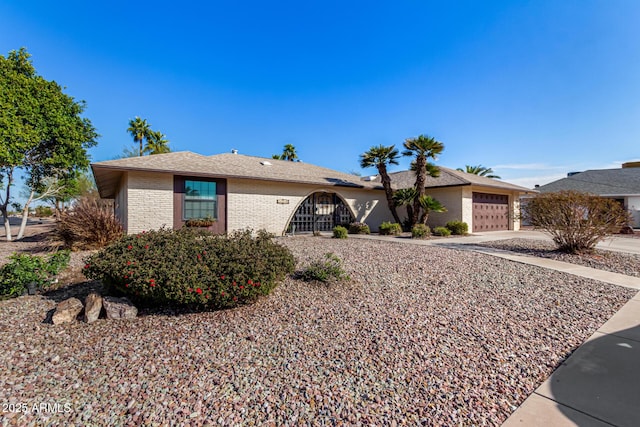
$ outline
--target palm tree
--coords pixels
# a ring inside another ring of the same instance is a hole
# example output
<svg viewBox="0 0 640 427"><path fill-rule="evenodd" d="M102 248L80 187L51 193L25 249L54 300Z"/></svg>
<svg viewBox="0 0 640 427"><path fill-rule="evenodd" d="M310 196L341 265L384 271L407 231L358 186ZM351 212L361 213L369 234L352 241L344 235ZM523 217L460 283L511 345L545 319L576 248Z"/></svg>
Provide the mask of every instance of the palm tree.
<svg viewBox="0 0 640 427"><path fill-rule="evenodd" d="M372 147L360 156L360 165L362 168L366 168L375 166L380 174L383 187L385 190L388 206L396 223L400 223L400 220L396 210L396 205L393 199L393 191L391 187L391 181L387 169L388 164L398 165L399 152L394 145L388 146L379 145L378 147Z"/></svg>
<svg viewBox="0 0 640 427"><path fill-rule="evenodd" d="M166 137L162 132L158 131L149 130L147 137L147 143L144 148L145 152L151 155L158 154L162 154L171 152L171 151L168 145L169 141Z"/></svg>
<svg viewBox="0 0 640 427"><path fill-rule="evenodd" d="M495 179L500 179L501 177L493 174L494 171L491 168L480 165L475 166L465 165L465 169L457 168L457 170L468 173Z"/></svg>
<svg viewBox="0 0 640 427"><path fill-rule="evenodd" d="M405 206L407 211L408 221L410 221L410 219L413 215L413 209L412 205L417 193L416 189L413 187L409 187L411 188L407 188L396 190L393 195L394 206ZM406 224L402 223L406 231L410 231L410 227L408 230Z"/></svg>
<svg viewBox="0 0 640 427"><path fill-rule="evenodd" d="M282 156L281 155L282 160L293 161L297 159L298 159L297 152L296 154L295 147L291 144L285 144L284 148Z"/></svg>
<svg viewBox="0 0 640 427"><path fill-rule="evenodd" d="M422 216L420 220L421 223L426 225L430 212L446 212L447 209L443 206L440 202L429 195L424 195L419 198L420 205L423 211Z"/></svg>
<svg viewBox="0 0 640 427"><path fill-rule="evenodd" d="M142 119L136 115L135 119L129 120L129 128L126 130L130 133L134 140L134 142L138 142L140 148L139 152L139 156L143 156L143 140L148 138L148 135L150 131L150 126L146 119Z"/></svg>
<svg viewBox="0 0 640 427"><path fill-rule="evenodd" d="M427 164L427 159L436 159L438 154L442 152L444 148L443 144L432 137L420 134L417 138L407 138L404 143L405 150L402 155L409 156L416 155L415 161L416 181L414 186L417 191L417 195L413 203L413 211L410 220L411 226L417 224L420 210L421 208L420 199L425 193L425 187L426 177L428 173Z"/></svg>

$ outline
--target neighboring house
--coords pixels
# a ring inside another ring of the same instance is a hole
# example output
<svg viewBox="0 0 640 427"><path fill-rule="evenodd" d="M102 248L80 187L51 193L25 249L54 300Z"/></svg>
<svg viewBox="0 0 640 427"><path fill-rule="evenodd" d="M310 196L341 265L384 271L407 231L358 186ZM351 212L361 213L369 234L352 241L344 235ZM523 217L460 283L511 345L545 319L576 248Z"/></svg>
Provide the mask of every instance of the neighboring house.
<svg viewBox="0 0 640 427"><path fill-rule="evenodd" d="M233 153L205 156L189 152L176 152L149 156L127 158L94 163L92 167L100 197L114 200L114 212L129 234L164 227L180 229L188 219L212 218L216 221L209 229L218 233L249 228L256 230L263 229L279 235L292 232L329 231L336 225L358 221L367 223L374 232L383 221L392 221L383 190L379 182L301 162L294 162L248 156ZM519 223L513 214L518 211L519 195L534 191L499 181L440 167L442 172L440 178L427 178L427 192L447 206L447 213L431 214L429 224L433 226L443 225L449 220L462 220L468 223L471 231L519 230ZM395 188L410 187L415 183L414 172L399 172L391 174Z"/></svg>
<svg viewBox="0 0 640 427"><path fill-rule="evenodd" d="M442 213L430 213L428 222L431 227L444 226L449 220L461 220L467 223L471 232L479 232L509 230L520 230L519 213L521 195L537 193L536 191L501 181L439 166L440 173L438 177L427 176L425 185L427 194L438 200L446 207L447 211ZM389 173L393 189L408 188L414 185L416 177L413 171Z"/></svg>
<svg viewBox="0 0 640 427"><path fill-rule="evenodd" d="M570 172L567 177L541 186L536 186L536 190L542 193L570 190L590 193L619 201L631 215L633 228L640 228L640 162L631 162L623 164L620 169L589 170L582 172Z"/></svg>

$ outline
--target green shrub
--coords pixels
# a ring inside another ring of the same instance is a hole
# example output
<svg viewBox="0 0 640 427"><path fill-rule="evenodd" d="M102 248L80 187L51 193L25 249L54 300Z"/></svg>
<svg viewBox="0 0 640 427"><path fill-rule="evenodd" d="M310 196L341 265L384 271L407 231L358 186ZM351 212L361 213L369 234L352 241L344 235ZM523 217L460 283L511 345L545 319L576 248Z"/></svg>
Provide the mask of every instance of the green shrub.
<svg viewBox="0 0 640 427"><path fill-rule="evenodd" d="M402 226L398 223L383 222L379 227L379 234L382 235L397 235L401 234L402 230Z"/></svg>
<svg viewBox="0 0 640 427"><path fill-rule="evenodd" d="M53 216L53 212L51 208L52 207L44 206L37 206L35 209L35 216L38 217L49 217Z"/></svg>
<svg viewBox="0 0 640 427"><path fill-rule="evenodd" d="M330 282L350 279L342 267L342 262L339 257L332 253L325 253L325 260L314 261L297 275L297 277L305 281L311 281Z"/></svg>
<svg viewBox="0 0 640 427"><path fill-rule="evenodd" d="M431 231L429 227L424 224L419 223L414 226L411 231L412 235L412 238L422 238L427 237L430 235Z"/></svg>
<svg viewBox="0 0 640 427"><path fill-rule="evenodd" d="M253 238L251 231L236 232L226 236L216 236L204 230L185 227L177 231L164 229L124 237L86 260L85 275L91 279L96 279L137 301L147 304L162 305L197 305L207 308L224 308L252 302L260 295L267 295L283 279L294 270L295 260L289 249L274 242L271 234L261 231Z"/></svg>
<svg viewBox="0 0 640 427"><path fill-rule="evenodd" d="M346 228L342 226L337 226L333 228L333 238L344 239L346 239L348 233Z"/></svg>
<svg viewBox="0 0 640 427"><path fill-rule="evenodd" d="M468 233L468 224L465 222L457 220L453 220L455 221L450 221L446 223L446 227L450 230L453 235L464 235Z"/></svg>
<svg viewBox="0 0 640 427"><path fill-rule="evenodd" d="M442 236L446 237L451 235L451 231L448 228L439 226L441 227L435 227L433 230L433 234L437 236Z"/></svg>
<svg viewBox="0 0 640 427"><path fill-rule="evenodd" d="M46 289L51 283L54 276L68 266L70 258L70 252L66 251L59 251L46 257L15 253L9 258L9 262L0 268L0 295L6 297L12 297L24 294L30 284L35 284L35 290Z"/></svg>
<svg viewBox="0 0 640 427"><path fill-rule="evenodd" d="M369 226L365 223L358 222L354 222L349 224L349 231L348 229L349 234L370 234L370 230Z"/></svg>
<svg viewBox="0 0 640 427"><path fill-rule="evenodd" d="M83 198L78 200L71 210L62 214L60 220L57 224L56 235L68 249L96 249L104 247L119 238L123 235L123 229L121 224L115 217L113 213L113 208L106 203L100 200L92 198Z"/></svg>

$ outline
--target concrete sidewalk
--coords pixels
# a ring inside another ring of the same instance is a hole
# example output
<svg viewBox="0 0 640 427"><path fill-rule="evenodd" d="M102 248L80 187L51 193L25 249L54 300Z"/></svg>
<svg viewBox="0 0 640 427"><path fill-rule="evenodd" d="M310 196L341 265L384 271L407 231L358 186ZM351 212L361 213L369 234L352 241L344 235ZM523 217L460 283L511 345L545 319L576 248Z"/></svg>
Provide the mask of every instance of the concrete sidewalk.
<svg viewBox="0 0 640 427"><path fill-rule="evenodd" d="M640 293L638 293L563 362L546 381L532 393L514 413L503 423L503 427L572 426L640 426ZM595 269L539 257L519 254L475 245L483 242L515 238L526 238L552 240L547 236L537 231L503 232L481 233L454 239L423 240L401 239L385 236L370 236L369 238L424 245L440 246L452 249L475 251L502 258L635 289L640 289L640 278ZM617 237L612 237L597 245L598 249L612 250L640 255L640 239Z"/></svg>

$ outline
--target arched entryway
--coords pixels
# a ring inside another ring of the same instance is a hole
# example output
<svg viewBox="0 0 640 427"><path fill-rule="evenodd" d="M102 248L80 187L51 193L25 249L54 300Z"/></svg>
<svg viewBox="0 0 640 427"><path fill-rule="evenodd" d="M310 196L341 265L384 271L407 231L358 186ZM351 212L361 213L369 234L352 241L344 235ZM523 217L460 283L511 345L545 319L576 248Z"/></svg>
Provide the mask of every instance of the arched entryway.
<svg viewBox="0 0 640 427"><path fill-rule="evenodd" d="M350 210L342 199L336 193L320 192L316 192L307 197L299 206L287 227L287 231L295 233L319 231L331 231L336 225L347 225L352 222L354 222L354 218Z"/></svg>

